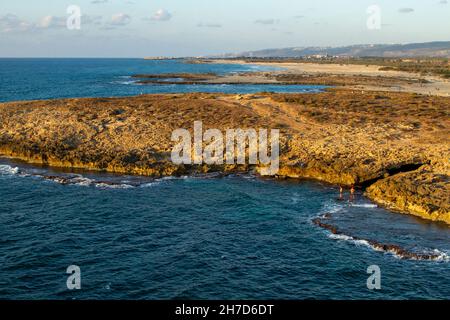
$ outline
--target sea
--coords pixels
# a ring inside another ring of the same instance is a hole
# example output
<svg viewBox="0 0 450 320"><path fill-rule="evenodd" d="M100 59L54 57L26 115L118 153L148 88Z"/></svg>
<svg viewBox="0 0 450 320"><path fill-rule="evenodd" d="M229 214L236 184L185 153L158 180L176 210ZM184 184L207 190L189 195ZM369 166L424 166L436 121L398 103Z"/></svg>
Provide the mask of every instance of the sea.
<svg viewBox="0 0 450 320"><path fill-rule="evenodd" d="M282 180L263 178L250 174L219 175L213 174L155 179L151 178L36 166L12 159L0 158L0 299L114 300L119 299L354 299L374 300L383 299L448 299L450 295L450 228L445 225L386 210L369 201L360 191L352 201L346 192L343 201L337 201L339 192L336 186L309 180ZM138 73L181 73L185 72L229 74L239 72L270 71L275 69L253 65L209 64L191 64L181 60L103 59L0 59L0 102L8 101L82 97L130 96L149 93L216 92L232 93L279 92L314 93L325 89L319 86L249 85L139 85L131 76ZM414 259L392 249L390 244L421 256L430 255L434 259ZM318 218L340 230L338 236L312 222ZM70 287L71 267L77 266L80 289ZM386 249L374 246L374 241L386 245ZM375 275L379 281L376 287L372 286Z"/></svg>

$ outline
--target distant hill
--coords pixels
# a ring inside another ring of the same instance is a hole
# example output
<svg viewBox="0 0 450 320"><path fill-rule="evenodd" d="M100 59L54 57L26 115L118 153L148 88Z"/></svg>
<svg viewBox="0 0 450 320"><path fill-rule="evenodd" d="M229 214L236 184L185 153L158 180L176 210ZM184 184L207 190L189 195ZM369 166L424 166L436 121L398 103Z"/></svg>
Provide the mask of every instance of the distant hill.
<svg viewBox="0 0 450 320"><path fill-rule="evenodd" d="M420 57L435 57L450 58L450 41L445 42L440 42L417 43L409 44L386 44L364 45L356 45L340 47L299 47L276 49L268 49L256 51L252 51L233 54L227 54L220 56L229 58L238 57L254 57L267 58L274 57L291 58L318 55L321 56L360 57L375 57L398 58L403 57L407 58Z"/></svg>

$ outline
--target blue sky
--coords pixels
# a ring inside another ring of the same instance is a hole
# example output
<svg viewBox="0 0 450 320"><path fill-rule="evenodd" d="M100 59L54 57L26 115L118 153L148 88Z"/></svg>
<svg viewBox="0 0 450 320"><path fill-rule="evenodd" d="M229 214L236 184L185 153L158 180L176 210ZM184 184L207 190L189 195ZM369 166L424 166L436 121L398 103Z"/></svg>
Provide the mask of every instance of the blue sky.
<svg viewBox="0 0 450 320"><path fill-rule="evenodd" d="M313 0L129 0L42 0L38 1L22 0L2 0L0 11L0 57L118 57L167 56L192 56L244 51L268 48L314 46L334 46L355 44L420 42L440 40L450 40L450 0ZM71 5L77 5L81 10L81 30L70 30L66 28L67 8ZM369 6L376 4L381 8L381 29L369 30L366 23L369 16L366 11Z"/></svg>

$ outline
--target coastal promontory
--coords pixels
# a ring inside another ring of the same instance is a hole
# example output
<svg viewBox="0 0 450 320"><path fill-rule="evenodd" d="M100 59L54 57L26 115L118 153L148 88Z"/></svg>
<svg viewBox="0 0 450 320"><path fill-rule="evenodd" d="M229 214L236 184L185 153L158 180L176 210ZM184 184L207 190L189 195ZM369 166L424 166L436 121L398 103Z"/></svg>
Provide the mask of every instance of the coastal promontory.
<svg viewBox="0 0 450 320"><path fill-rule="evenodd" d="M152 176L162 176L212 172L258 172L259 165L175 165L170 158L174 143L171 139L172 131L179 128L192 129L194 121L202 121L205 129L215 128L224 132L231 128L260 128L280 130L280 168L277 178L314 179L342 186L355 185L367 190L367 195L378 203L397 211L416 215L428 219L450 223L450 173L449 160L450 98L409 93L355 91L346 89L329 89L322 93L300 94L278 94L266 93L245 95L193 93L187 94L144 95L124 98L92 98L0 103L0 151L2 155L46 165Z"/></svg>

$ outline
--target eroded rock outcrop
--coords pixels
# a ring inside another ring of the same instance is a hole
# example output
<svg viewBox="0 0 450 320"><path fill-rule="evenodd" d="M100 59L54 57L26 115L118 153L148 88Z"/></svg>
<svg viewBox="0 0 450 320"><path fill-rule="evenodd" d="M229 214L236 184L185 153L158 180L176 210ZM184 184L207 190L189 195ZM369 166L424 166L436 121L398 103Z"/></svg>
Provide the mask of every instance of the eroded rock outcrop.
<svg viewBox="0 0 450 320"><path fill-rule="evenodd" d="M389 208L412 214L423 218L435 221L441 221L450 224L450 177L447 170L438 170L439 166L433 167L429 166L425 166L418 170L394 175L384 179L379 180L367 189L367 195L375 201L384 205Z"/></svg>

